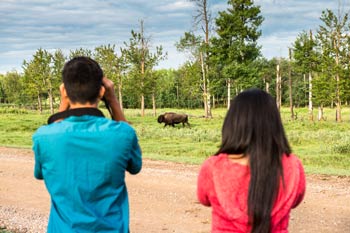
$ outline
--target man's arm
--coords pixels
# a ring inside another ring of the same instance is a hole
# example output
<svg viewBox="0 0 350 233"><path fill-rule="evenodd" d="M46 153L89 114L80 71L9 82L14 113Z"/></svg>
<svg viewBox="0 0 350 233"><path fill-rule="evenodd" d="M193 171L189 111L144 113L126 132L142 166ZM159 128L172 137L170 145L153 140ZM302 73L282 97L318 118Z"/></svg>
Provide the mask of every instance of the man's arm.
<svg viewBox="0 0 350 233"><path fill-rule="evenodd" d="M114 87L114 83L110 80L105 77L104 77L102 81L105 88L105 92L104 96L109 105L111 109L111 113L115 121L123 121L127 122L127 121L121 109L120 104L116 96L115 97Z"/></svg>
<svg viewBox="0 0 350 233"><path fill-rule="evenodd" d="M131 174L135 174L139 173L142 167L142 154L140 146L138 142L138 138L137 137L135 133L134 135L131 143L130 150L131 155L129 160L128 162L127 171Z"/></svg>
<svg viewBox="0 0 350 233"><path fill-rule="evenodd" d="M33 139L33 148L35 161L34 168L34 177L37 179L43 179L42 168L41 163L39 157L39 153L40 153L38 144L35 139L34 141Z"/></svg>

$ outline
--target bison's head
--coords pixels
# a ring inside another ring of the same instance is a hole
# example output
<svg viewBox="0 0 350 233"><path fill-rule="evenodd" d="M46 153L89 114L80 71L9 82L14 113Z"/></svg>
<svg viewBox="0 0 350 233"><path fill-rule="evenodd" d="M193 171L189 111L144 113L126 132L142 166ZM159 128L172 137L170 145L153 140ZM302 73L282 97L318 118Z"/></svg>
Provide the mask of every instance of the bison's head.
<svg viewBox="0 0 350 233"><path fill-rule="evenodd" d="M164 115L162 114L163 115L159 115L158 120L157 118L158 123L162 123L164 119Z"/></svg>

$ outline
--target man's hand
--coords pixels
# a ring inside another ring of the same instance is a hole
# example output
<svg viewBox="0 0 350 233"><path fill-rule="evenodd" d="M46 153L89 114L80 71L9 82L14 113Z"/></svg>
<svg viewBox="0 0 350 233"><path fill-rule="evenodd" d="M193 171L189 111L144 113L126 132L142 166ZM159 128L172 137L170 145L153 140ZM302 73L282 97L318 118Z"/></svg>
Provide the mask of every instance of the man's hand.
<svg viewBox="0 0 350 233"><path fill-rule="evenodd" d="M111 109L114 120L119 121L123 121L127 122L127 121L121 109L120 104L117 98L116 97L114 90L114 84L112 81L105 77L104 76L102 82L105 89L104 97Z"/></svg>
<svg viewBox="0 0 350 233"><path fill-rule="evenodd" d="M104 76L102 82L105 89L104 97L108 103L109 103L116 100L116 98L114 88L114 83L109 79L105 77Z"/></svg>

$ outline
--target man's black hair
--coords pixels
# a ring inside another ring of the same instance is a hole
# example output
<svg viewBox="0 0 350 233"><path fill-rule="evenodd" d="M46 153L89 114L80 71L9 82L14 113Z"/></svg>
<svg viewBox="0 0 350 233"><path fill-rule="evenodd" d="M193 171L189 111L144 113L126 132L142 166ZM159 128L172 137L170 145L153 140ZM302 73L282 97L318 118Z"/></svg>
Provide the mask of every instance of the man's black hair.
<svg viewBox="0 0 350 233"><path fill-rule="evenodd" d="M84 104L87 103L95 103L98 99L100 88L102 84L103 72L101 68L98 63L89 57L80 56L72 59L66 63L63 69L62 75L65 88L68 96L71 102Z"/></svg>

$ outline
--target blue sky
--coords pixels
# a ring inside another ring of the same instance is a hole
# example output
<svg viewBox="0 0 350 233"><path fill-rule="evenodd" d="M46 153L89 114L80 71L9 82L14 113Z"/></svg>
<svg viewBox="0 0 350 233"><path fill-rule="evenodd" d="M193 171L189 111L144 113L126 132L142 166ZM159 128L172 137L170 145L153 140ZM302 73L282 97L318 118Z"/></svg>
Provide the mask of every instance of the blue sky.
<svg viewBox="0 0 350 233"><path fill-rule="evenodd" d="M0 73L16 70L20 72L23 60L30 60L37 49L42 48L51 51L61 48L67 56L70 50L82 47L92 49L100 45L115 44L118 48L123 46L123 42L129 40L131 29L139 30L141 18L145 23L145 33L150 39L153 46L162 45L164 50L168 52L168 59L158 65L162 68L178 68L186 59L186 55L177 52L174 45L185 32L193 29L193 17L195 9L194 5L186 0L0 0ZM261 6L261 13L265 19L261 27L262 33L259 43L262 47L262 54L269 59L278 56L286 57L288 50L298 34L305 30L316 30L321 23L320 18L322 10L331 9L337 12L339 0L255 0L255 4ZM225 10L227 6L227 0L209 0L210 6L213 16L219 11ZM345 12L350 10L350 0L341 0Z"/></svg>

